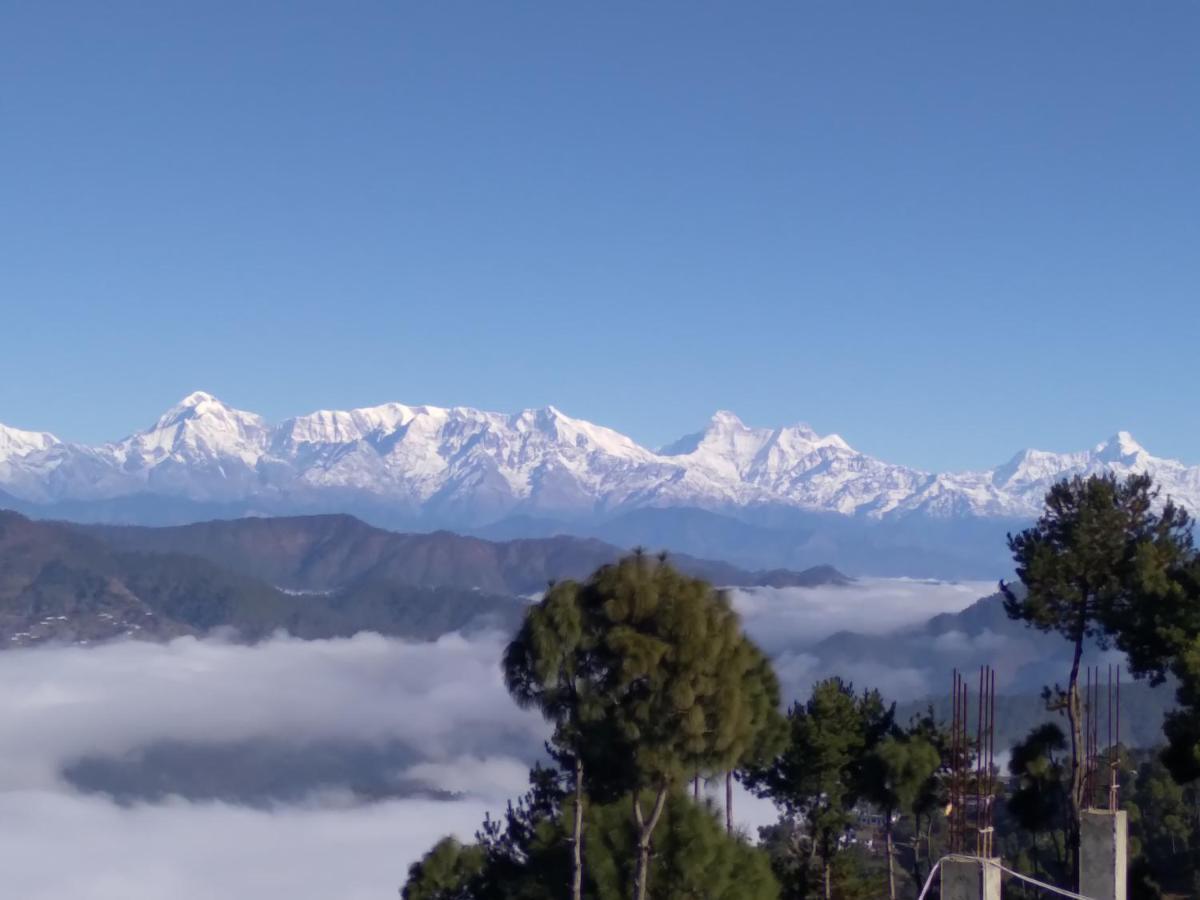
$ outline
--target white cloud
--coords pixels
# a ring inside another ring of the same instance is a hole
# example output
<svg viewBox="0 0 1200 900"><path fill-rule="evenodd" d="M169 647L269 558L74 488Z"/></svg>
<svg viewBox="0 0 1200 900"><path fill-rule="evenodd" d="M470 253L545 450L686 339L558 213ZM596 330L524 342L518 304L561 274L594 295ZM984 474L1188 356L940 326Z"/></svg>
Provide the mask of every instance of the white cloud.
<svg viewBox="0 0 1200 900"><path fill-rule="evenodd" d="M760 588L736 589L731 592L735 607L742 616L747 632L768 652L774 654L808 647L839 631L852 631L869 634L882 634L903 626L921 623L939 613L958 612L982 597L995 592L994 582L942 582L895 578L862 578L843 586L830 585L811 588Z"/></svg>
<svg viewBox="0 0 1200 900"><path fill-rule="evenodd" d="M0 865L4 873L4 895L25 900L59 900L64 897L101 900L359 900L396 897L410 861L426 850L439 835L452 833L469 840L490 803L477 798L455 802L409 800L350 807L299 808L265 811L216 803L195 804L179 801L123 808L99 798L45 790L0 792Z"/></svg>
<svg viewBox="0 0 1200 900"><path fill-rule="evenodd" d="M368 741L401 740L426 757L449 759L477 746L509 743L537 746L540 718L516 708L505 692L498 667L503 640L496 634L469 641L455 634L432 643L407 643L365 633L349 639L313 641L279 638L253 646L182 638L167 644L122 642L85 649L56 647L9 650L0 655L0 753L0 789L55 783L60 765L84 754L118 755L159 740L223 743L256 738L281 738L298 742L332 738Z"/></svg>
<svg viewBox="0 0 1200 900"><path fill-rule="evenodd" d="M433 643L408 643L366 634L349 639L305 642L282 637L252 647L183 638L164 645L128 642L84 648L46 647L0 653L0 845L5 896L36 900L70 896L87 900L210 900L245 897L257 900L316 900L394 897L411 861L447 832L470 840L487 810L497 810L524 789L528 762L485 749L510 745L532 753L545 730L538 716L517 709L505 692L498 669L503 640L497 634L470 641L454 634ZM459 800L406 799L364 804L337 790L317 793L301 804L267 809L174 800L121 806L101 795L81 795L61 780L60 767L86 754L120 755L159 740L223 743L259 738L298 743L316 740L403 741L425 760L396 774L412 782L463 794Z"/></svg>

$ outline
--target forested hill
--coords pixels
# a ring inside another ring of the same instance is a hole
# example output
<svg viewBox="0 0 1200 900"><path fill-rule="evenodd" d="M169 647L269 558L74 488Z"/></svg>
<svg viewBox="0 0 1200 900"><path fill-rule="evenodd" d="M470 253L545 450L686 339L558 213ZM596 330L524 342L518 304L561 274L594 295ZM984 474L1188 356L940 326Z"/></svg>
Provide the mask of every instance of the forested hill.
<svg viewBox="0 0 1200 900"><path fill-rule="evenodd" d="M524 595L542 591L549 581L585 577L601 565L616 560L626 550L599 540L569 536L493 541L442 531L427 533L397 533L373 527L349 515L319 515L313 516L219 520L175 527L73 526L122 550L158 553L183 553L201 557L228 569L289 589L316 591L336 589L363 579L425 587L471 588L494 593ZM726 563L672 554L671 561L681 570L721 586L813 586L848 582L848 577L826 565L798 572L788 570L748 571Z"/></svg>
<svg viewBox="0 0 1200 900"><path fill-rule="evenodd" d="M524 602L520 595L539 591L550 580L584 576L597 566L620 556L619 549L598 541L563 538L496 543L447 533L397 534L376 529L346 515L224 521L168 529L83 526L33 520L0 510L0 647L9 648L50 641L91 642L123 635L156 640L226 628L242 639L256 640L281 629L301 638L343 636L365 631L426 640L461 628L516 627ZM835 583L846 579L834 570L750 573L722 563L687 559L679 564L717 583L730 585Z"/></svg>
<svg viewBox="0 0 1200 900"><path fill-rule="evenodd" d="M307 593L288 592L254 577L227 570L203 558L177 553L143 553L114 548L96 537L61 524L33 521L13 513L0 512L0 646L8 648L50 641L90 642L122 636L162 640L185 634L202 634L225 627L242 639L255 640L282 629L302 638L345 636L364 630L423 639L476 624L510 628L518 619L523 604L517 597L466 588L390 583L364 578L335 590Z"/></svg>

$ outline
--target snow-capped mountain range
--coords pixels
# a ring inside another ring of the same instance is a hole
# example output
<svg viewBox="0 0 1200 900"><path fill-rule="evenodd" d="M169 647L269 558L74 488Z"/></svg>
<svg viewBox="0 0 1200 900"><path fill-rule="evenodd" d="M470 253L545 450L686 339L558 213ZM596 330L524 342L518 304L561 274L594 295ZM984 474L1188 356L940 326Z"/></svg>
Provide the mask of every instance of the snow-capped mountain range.
<svg viewBox="0 0 1200 900"><path fill-rule="evenodd" d="M882 521L915 513L946 520L959 517L1026 518L1036 515L1048 485L1067 474L1150 472L1165 492L1193 510L1200 510L1200 468L1152 456L1124 431L1088 451L1062 454L1026 449L998 467L984 471L937 474L890 464L857 451L837 435L821 436L805 425L769 429L748 427L730 412L717 412L704 430L655 451L615 431L570 417L552 407L510 414L394 404L347 411L320 411L272 425L256 414L230 408L209 394L197 391L163 414L150 428L101 447L64 442L52 435L0 427L0 490L30 505L104 501L135 496L234 505L247 511L336 510L351 500L437 521L480 524L520 513L566 519L594 517L640 507L696 507L712 510L781 507Z"/></svg>

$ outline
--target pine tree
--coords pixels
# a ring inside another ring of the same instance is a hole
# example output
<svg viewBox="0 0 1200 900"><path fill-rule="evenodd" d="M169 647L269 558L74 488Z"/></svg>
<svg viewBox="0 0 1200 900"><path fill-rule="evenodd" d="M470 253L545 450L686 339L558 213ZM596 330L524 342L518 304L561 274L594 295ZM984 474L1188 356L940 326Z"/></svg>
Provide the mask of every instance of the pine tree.
<svg viewBox="0 0 1200 900"><path fill-rule="evenodd" d="M483 851L476 845L464 846L451 836L441 840L418 861L410 867L408 879L401 892L402 900L473 900L471 889L472 881L482 871L484 859Z"/></svg>
<svg viewBox="0 0 1200 900"><path fill-rule="evenodd" d="M632 893L634 900L645 900L648 886L651 841L671 792L699 772L712 773L731 770L754 743L760 724L751 686L757 682L747 674L758 664L727 597L704 581L680 574L661 557L654 560L639 552L598 570L578 591L585 633L597 635L592 664L597 675L597 705L602 711L595 726L604 737L604 765L590 781L601 791L620 785L628 795L636 828L636 859Z"/></svg>
<svg viewBox="0 0 1200 900"><path fill-rule="evenodd" d="M1036 875L1038 867L1057 878L1063 876L1066 862L1056 836L1066 835L1070 814L1068 793L1067 772L1060 756L1067 748L1067 740L1057 723L1046 723L1036 727L1021 741L1014 745L1008 766L1012 778L1010 795L1007 800L1007 809L1022 830L1029 832L1032 842L1031 859ZM1053 869L1041 858L1038 837L1046 833L1052 838L1056 864Z"/></svg>
<svg viewBox="0 0 1200 900"><path fill-rule="evenodd" d="M749 656L743 671L743 688L750 707L750 727L747 732L748 742L739 749L737 772L730 770L725 773L725 815L727 832L733 832L733 783L735 775L746 770L765 765L782 751L787 742L788 723L780 711L781 695L779 681L769 660L755 645L746 640L745 653Z"/></svg>
<svg viewBox="0 0 1200 900"><path fill-rule="evenodd" d="M941 761L938 749L917 730L907 734L895 728L867 755L864 767L864 792L883 814L890 900L896 900L894 821L897 814L915 815L917 806L939 768Z"/></svg>
<svg viewBox="0 0 1200 900"><path fill-rule="evenodd" d="M572 769L574 794L572 836L571 900L581 900L583 879L584 771L583 743L587 705L595 693L588 679L595 674L589 662L596 635L586 632L579 602L579 586L574 581L551 585L542 600L529 608L519 631L506 650L503 665L507 688L520 706L537 708L555 726L550 746L559 759L568 762Z"/></svg>
<svg viewBox="0 0 1200 900"><path fill-rule="evenodd" d="M807 703L793 705L788 714L789 736L783 751L767 765L749 770L745 781L758 795L770 797L790 818L803 817L808 823L813 853L821 858L823 890L826 900L832 897L834 859L852 818L852 811L865 792L867 759L892 728L895 708L886 706L877 691L869 691L857 696L851 685L836 677L817 683Z"/></svg>
<svg viewBox="0 0 1200 900"><path fill-rule="evenodd" d="M1070 817L1068 835L1072 870L1077 854L1080 812L1084 802L1082 711L1078 680L1084 646L1093 641L1105 648L1112 640L1129 653L1134 666L1147 669L1161 662L1153 648L1159 636L1152 620L1153 587L1167 581L1167 570L1191 552L1190 521L1186 513L1169 503L1156 512L1157 493L1148 475L1133 475L1120 482L1112 474L1085 478L1078 476L1055 484L1045 496L1045 511L1033 527L1007 539L1024 589L1019 592L1001 581L1007 614L1043 631L1059 631L1071 644L1072 654L1067 683L1058 704L1067 714L1070 734Z"/></svg>

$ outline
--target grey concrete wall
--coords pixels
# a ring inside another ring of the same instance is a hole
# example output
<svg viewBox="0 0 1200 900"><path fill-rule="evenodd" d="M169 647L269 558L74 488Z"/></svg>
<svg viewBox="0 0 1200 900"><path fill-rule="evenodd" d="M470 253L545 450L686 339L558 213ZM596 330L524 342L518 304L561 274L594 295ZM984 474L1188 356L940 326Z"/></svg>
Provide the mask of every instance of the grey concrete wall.
<svg viewBox="0 0 1200 900"><path fill-rule="evenodd" d="M1094 900L1126 900L1128 851L1127 844L1127 817L1125 811L1088 810L1081 813L1079 872L1080 893Z"/></svg>
<svg viewBox="0 0 1200 900"><path fill-rule="evenodd" d="M944 860L941 866L941 900L1001 900L1001 871L995 864L1000 860L964 859Z"/></svg>

